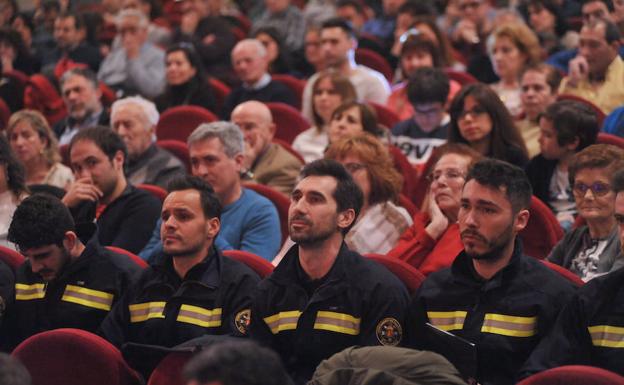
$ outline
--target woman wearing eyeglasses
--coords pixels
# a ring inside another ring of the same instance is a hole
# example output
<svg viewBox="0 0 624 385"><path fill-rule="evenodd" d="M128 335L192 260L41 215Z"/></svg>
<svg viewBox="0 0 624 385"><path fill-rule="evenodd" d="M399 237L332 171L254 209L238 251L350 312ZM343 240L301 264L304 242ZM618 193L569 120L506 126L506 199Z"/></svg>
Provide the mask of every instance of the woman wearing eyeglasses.
<svg viewBox="0 0 624 385"><path fill-rule="evenodd" d="M428 176L429 186L422 211L414 217L414 223L401 237L397 245L386 255L406 261L426 275L443 268L450 266L454 258L463 248L457 223L462 189L465 182L465 178L471 165L482 158L480 154L465 144L453 143L447 143L437 148L432 156L438 158Z"/></svg>
<svg viewBox="0 0 624 385"><path fill-rule="evenodd" d="M611 145L597 144L588 147L575 155L568 170L574 198L579 216L585 221L586 225L580 226L570 232L557 244L548 257L548 260L570 270L585 281L614 270L624 265L624 257L622 256L617 223L614 217L615 194L611 188L610 181L612 175L618 170L624 169L624 150Z"/></svg>
<svg viewBox="0 0 624 385"><path fill-rule="evenodd" d="M520 132L514 124L510 114L496 93L485 84L478 83L468 85L461 89L451 103L450 112L451 119L449 131L449 143L463 143L467 144L482 155L506 161L522 168L527 164L528 158L526 148Z"/></svg>

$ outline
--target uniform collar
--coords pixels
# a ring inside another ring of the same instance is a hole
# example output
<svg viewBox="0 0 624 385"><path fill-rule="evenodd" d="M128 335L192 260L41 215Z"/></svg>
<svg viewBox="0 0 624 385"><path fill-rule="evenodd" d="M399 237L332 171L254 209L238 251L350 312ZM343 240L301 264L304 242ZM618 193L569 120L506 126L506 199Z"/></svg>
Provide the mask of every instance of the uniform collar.
<svg viewBox="0 0 624 385"><path fill-rule="evenodd" d="M300 284L305 279L309 279L301 267L299 260L299 247L296 243L286 254L280 264L278 264L270 278L276 282L282 284L290 284L295 283ZM346 275L345 262L349 249L343 241L333 265L325 276L319 279L325 282L340 280Z"/></svg>
<svg viewBox="0 0 624 385"><path fill-rule="evenodd" d="M218 288L220 280L222 261L222 256L213 245L209 250L208 255L200 262L191 268L183 279L180 279L173 266L173 257L161 255L161 258L159 259L152 265L154 269L163 271L169 275L173 275L182 281L193 281L200 282L205 285Z"/></svg>

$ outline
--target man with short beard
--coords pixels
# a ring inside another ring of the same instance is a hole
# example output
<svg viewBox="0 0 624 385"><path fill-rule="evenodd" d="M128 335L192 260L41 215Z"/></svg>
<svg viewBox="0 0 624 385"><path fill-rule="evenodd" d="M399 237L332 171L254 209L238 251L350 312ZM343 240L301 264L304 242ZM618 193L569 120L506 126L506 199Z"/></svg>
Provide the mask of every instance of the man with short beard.
<svg viewBox="0 0 624 385"><path fill-rule="evenodd" d="M287 253L271 275L259 285L252 307L251 337L278 352L296 383L305 383L321 361L350 346L385 345L395 346L401 342L404 325L404 314L408 301L407 290L397 278L381 266L348 249L344 242L344 236L355 222L363 202L362 192L344 167L333 160L318 160L305 166L300 175L301 179L292 192L289 210L289 236L296 244Z"/></svg>
<svg viewBox="0 0 624 385"><path fill-rule="evenodd" d="M456 258L451 267L431 274L423 284L410 305L410 342L414 347L431 350L433 346L426 323L444 331L454 334L476 345L477 358L476 379L482 385L497 385L514 384L517 373L534 348L552 326L563 304L575 292L571 284L536 260L523 254L517 235L527 224L529 217L528 209L532 193L530 183L522 170L503 161L487 159L476 163L468 173L462 194L458 219L461 237L465 249Z"/></svg>
<svg viewBox="0 0 624 385"><path fill-rule="evenodd" d="M14 303L7 314L7 324L0 340L5 347L15 346L29 336L48 330L59 328L77 328L94 332L133 281L140 270L138 266L126 256L114 254L102 247L95 236L96 226L92 223L76 225L69 211L58 198L43 194L36 194L27 198L17 207L8 231L8 239L16 244L27 259L16 271Z"/></svg>

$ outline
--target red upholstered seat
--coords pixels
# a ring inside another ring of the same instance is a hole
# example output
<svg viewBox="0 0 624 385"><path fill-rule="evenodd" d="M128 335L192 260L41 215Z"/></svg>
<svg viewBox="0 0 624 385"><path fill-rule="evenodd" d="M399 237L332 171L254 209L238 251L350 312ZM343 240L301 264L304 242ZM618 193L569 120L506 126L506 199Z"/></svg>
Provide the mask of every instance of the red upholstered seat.
<svg viewBox="0 0 624 385"><path fill-rule="evenodd" d="M220 113L223 107L225 101L227 97L231 91L230 87L221 81L211 76L208 80L209 85L212 87L213 93L215 97L216 103L216 107L217 111L215 111Z"/></svg>
<svg viewBox="0 0 624 385"><path fill-rule="evenodd" d="M288 234L288 211L290 204L290 199L284 194L268 186L255 183L245 183L244 187L251 189L269 199L275 206L277 210L280 221L280 228L282 236L282 243L284 242Z"/></svg>
<svg viewBox="0 0 624 385"><path fill-rule="evenodd" d="M300 111L289 105L278 102L267 102L266 105L270 110L272 114L273 120L276 125L276 129L275 138L283 140L288 143L292 143L296 136L311 126L309 122L301 115Z"/></svg>
<svg viewBox="0 0 624 385"><path fill-rule="evenodd" d="M136 186L136 187L143 190L148 192L159 199L162 203L168 194L166 190L159 186L148 184L140 184Z"/></svg>
<svg viewBox="0 0 624 385"><path fill-rule="evenodd" d="M401 260L378 254L366 254L365 256L383 265L404 283L411 294L415 293L425 279L425 277L422 273L412 266Z"/></svg>
<svg viewBox="0 0 624 385"><path fill-rule="evenodd" d="M156 127L156 135L159 140L171 139L186 142L188 137L200 124L213 122L218 120L218 117L210 111L202 107L190 105L172 107L166 110L162 113Z"/></svg>
<svg viewBox="0 0 624 385"><path fill-rule="evenodd" d="M299 79L287 74L272 74L272 80L282 83L290 89L296 97L296 106L299 110L301 108L303 93L306 83L304 80Z"/></svg>
<svg viewBox="0 0 624 385"><path fill-rule="evenodd" d="M523 250L525 254L540 259L546 258L552 249L563 236L563 232L556 218L549 207L533 195L529 209L530 213L529 221L524 230L519 233L523 241Z"/></svg>
<svg viewBox="0 0 624 385"><path fill-rule="evenodd" d="M168 151L179 159L186 167L188 172L191 173L191 165L189 152L188 147L186 143L178 140L160 140L156 142L157 146Z"/></svg>
<svg viewBox="0 0 624 385"><path fill-rule="evenodd" d="M604 120L606 117L605 112L599 107L593 103L591 101L576 95L568 94L563 94L557 95L557 101L568 100L578 102L584 104L592 109L596 115L598 122L598 127L602 127Z"/></svg>
<svg viewBox="0 0 624 385"><path fill-rule="evenodd" d="M4 261L5 263L15 271L18 267L22 265L25 260L24 256L18 252L14 250L7 247L0 246L0 260Z"/></svg>
<svg viewBox="0 0 624 385"><path fill-rule="evenodd" d="M414 217L419 211L419 210L409 198L403 194L399 194L399 197L398 201L399 205L407 210L411 217Z"/></svg>
<svg viewBox="0 0 624 385"><path fill-rule="evenodd" d="M225 250L222 254L226 256L242 263L246 265L259 275L262 278L264 278L271 274L274 268L272 264L258 255L246 251L238 250Z"/></svg>
<svg viewBox="0 0 624 385"><path fill-rule="evenodd" d="M125 249L113 246L106 246L107 249L115 253L127 256L128 257L138 266L144 269L148 267L149 266L147 262L142 259L137 255Z"/></svg>
<svg viewBox="0 0 624 385"><path fill-rule="evenodd" d="M192 353L188 352L175 352L170 354L163 358L162 360L151 374L149 379L147 385L185 385L186 383L182 375L185 364L192 358Z"/></svg>
<svg viewBox="0 0 624 385"><path fill-rule="evenodd" d="M477 83L478 81L477 79L473 77L470 73L460 71L456 71L448 69L445 69L445 73L446 73L450 80L454 80L463 86L468 84Z"/></svg>
<svg viewBox="0 0 624 385"><path fill-rule="evenodd" d="M589 366L573 365L554 368L547 370L529 377L518 383L517 385L624 385L624 377L612 372L599 368Z"/></svg>
<svg viewBox="0 0 624 385"><path fill-rule="evenodd" d="M411 197L415 192L417 184L417 178L416 173L406 157L398 147L390 145L389 150L391 156L395 167L403 177L403 186L401 192L403 194L407 197Z"/></svg>
<svg viewBox="0 0 624 385"><path fill-rule="evenodd" d="M94 334L79 329L56 329L38 334L30 337L17 346L12 355L21 361L31 374L33 385L136 385L141 383L139 377L125 362L119 350L102 338Z"/></svg>
<svg viewBox="0 0 624 385"><path fill-rule="evenodd" d="M386 59L378 53L372 50L364 48L359 48L355 50L355 59L356 63L360 64L375 70L381 73L386 78L388 82L392 82L393 76L393 72L392 68Z"/></svg>
<svg viewBox="0 0 624 385"><path fill-rule="evenodd" d="M597 139L597 143L604 144L609 144L614 145L620 148L624 149L624 138L615 135L604 133L599 133Z"/></svg>
<svg viewBox="0 0 624 385"><path fill-rule="evenodd" d="M11 115L11 112L8 106L4 100L0 98L0 130L5 130L7 126L9 119Z"/></svg>
<svg viewBox="0 0 624 385"><path fill-rule="evenodd" d="M377 116L378 123L390 129L396 124L400 121L399 116L392 110L385 106L372 102L368 102L369 105L374 108L375 112L376 112Z"/></svg>
<svg viewBox="0 0 624 385"><path fill-rule="evenodd" d="M546 260L541 260L541 262L552 270L559 274L564 278L568 280L578 287L583 286L585 282L579 277L575 274L569 270L559 265L550 262Z"/></svg>

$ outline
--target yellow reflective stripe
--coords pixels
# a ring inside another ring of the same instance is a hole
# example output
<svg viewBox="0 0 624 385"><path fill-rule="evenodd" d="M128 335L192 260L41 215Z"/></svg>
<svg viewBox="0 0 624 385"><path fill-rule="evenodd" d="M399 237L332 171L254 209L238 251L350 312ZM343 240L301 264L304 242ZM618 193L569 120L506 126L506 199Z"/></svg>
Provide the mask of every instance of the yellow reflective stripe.
<svg viewBox="0 0 624 385"><path fill-rule="evenodd" d="M483 332L514 337L529 337L536 334L536 327L537 317L511 316L491 313L487 313L484 318L484 321L481 330Z"/></svg>
<svg viewBox="0 0 624 385"><path fill-rule="evenodd" d="M15 286L15 296L16 300L27 300L40 299L45 297L45 284L40 283L31 285L16 283Z"/></svg>
<svg viewBox="0 0 624 385"><path fill-rule="evenodd" d="M61 299L63 301L70 302L97 309L108 311L110 310L113 301L114 295L109 293L72 285L67 285L64 293Z"/></svg>
<svg viewBox="0 0 624 385"><path fill-rule="evenodd" d="M427 315L431 324L444 331L459 330L463 329L464 324L467 313L466 311L428 311Z"/></svg>
<svg viewBox="0 0 624 385"><path fill-rule="evenodd" d="M619 327L608 325L597 325L588 327L588 330L591 336L592 340L592 344L599 347L624 348L624 327Z"/></svg>
<svg viewBox="0 0 624 385"><path fill-rule="evenodd" d="M292 330L296 329L298 320L302 312L294 310L296 311L288 311L280 312L274 315L267 317L263 318L263 319L273 334L277 334L282 331L288 330Z"/></svg>
<svg viewBox="0 0 624 385"><path fill-rule="evenodd" d="M325 311L318 311L313 329L324 330L342 333L352 335L358 335L360 330L360 324L361 320L348 314Z"/></svg>
<svg viewBox="0 0 624 385"><path fill-rule="evenodd" d="M130 322L132 323L143 322L153 318L164 318L163 310L164 310L166 302L149 302L147 303L141 303L137 304L129 305L130 317Z"/></svg>
<svg viewBox="0 0 624 385"><path fill-rule="evenodd" d="M177 319L177 321L196 325L203 327L217 327L221 326L221 322L222 308L208 309L190 305L183 304L180 309Z"/></svg>

